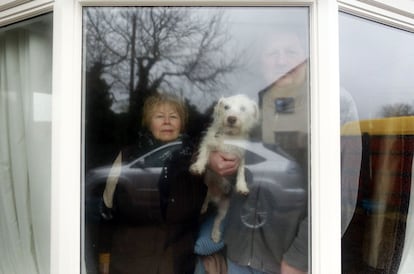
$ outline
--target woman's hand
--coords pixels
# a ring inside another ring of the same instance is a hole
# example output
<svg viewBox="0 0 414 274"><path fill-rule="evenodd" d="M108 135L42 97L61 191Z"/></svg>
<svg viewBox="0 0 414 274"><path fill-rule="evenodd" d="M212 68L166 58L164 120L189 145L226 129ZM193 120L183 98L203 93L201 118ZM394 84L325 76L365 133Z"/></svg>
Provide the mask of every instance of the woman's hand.
<svg viewBox="0 0 414 274"><path fill-rule="evenodd" d="M221 176L229 176L235 174L237 170L240 163L240 159L236 156L232 154L214 151L210 153L208 165L210 169L211 169L215 172Z"/></svg>

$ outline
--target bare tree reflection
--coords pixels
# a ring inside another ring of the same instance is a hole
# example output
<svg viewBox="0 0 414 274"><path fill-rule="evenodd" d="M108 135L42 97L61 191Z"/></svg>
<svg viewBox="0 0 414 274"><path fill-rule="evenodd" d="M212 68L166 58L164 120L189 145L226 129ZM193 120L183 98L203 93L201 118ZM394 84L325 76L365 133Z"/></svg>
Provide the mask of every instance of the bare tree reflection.
<svg viewBox="0 0 414 274"><path fill-rule="evenodd" d="M111 87L112 92L129 92L129 113L136 117L139 105L148 95L158 88L178 93L182 92L185 86L191 86L191 92L198 91L207 93L219 90L226 85L225 76L236 68L238 57L230 57L223 49L230 39L225 29L223 12L217 12L202 15L190 8L154 7L136 8L111 9L101 8L88 8L85 14L87 26L86 39L86 49L87 63L89 67L98 62L104 66L104 78Z"/></svg>
<svg viewBox="0 0 414 274"><path fill-rule="evenodd" d="M195 134L199 132L206 117L201 114L196 106L188 99L192 96L218 96L226 87L227 82L226 77L240 67L242 62L235 50L228 46L231 38L228 32L225 13L219 9L207 9L168 7L125 7L119 8L87 7L84 14L84 53L86 74L85 75L85 123L86 159L90 166L101 164L113 156L112 152L124 146L134 142L140 126L142 105L146 98L157 90L162 90L175 93L184 97L188 105L190 116L188 131Z"/></svg>
<svg viewBox="0 0 414 274"><path fill-rule="evenodd" d="M394 103L396 104L391 104L385 105L381 108L380 112L380 116L383 117L393 117L410 116L414 116L414 108L412 105L405 103Z"/></svg>

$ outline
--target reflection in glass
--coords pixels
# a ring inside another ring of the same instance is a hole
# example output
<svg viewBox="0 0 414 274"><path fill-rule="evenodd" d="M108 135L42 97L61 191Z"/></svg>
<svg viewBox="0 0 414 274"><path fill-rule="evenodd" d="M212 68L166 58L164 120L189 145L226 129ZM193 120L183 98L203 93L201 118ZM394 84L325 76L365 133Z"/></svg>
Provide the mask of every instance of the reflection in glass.
<svg viewBox="0 0 414 274"><path fill-rule="evenodd" d="M146 7L127 7L121 8L89 7L84 9L83 18L84 41L85 147L85 211L84 252L86 269L92 273L106 269L112 273L191 273L205 269L211 273L221 273L228 266L229 273L243 269L277 273L285 266L306 272L308 267L308 221L307 216L309 107L308 52L308 8L272 8ZM230 207L222 226L223 236L217 244L210 238L212 221L216 213L214 205L205 214L199 215L206 190L202 176L189 173L189 166L196 153L199 143L212 118L214 107L219 98L244 93L258 104L261 119L248 142L244 143L246 176L250 194L242 195L234 191L226 198L230 201ZM160 110L147 112L145 106L148 99L154 96L171 96L184 103L188 116L178 115L181 122L186 121L178 142L161 141L154 132L151 123L145 123L147 117L164 120L162 124L171 124L176 117ZM152 141L141 146L145 151L136 152L144 134ZM112 190L107 191L108 182L113 185ZM169 146L179 146L171 151ZM214 266L209 260L218 262Z"/></svg>
<svg viewBox="0 0 414 274"><path fill-rule="evenodd" d="M414 68L414 34L342 13L340 13L340 49L341 85L345 95L341 95L341 115L342 135L341 139L342 159L342 226L343 230L342 251L342 265L343 273L414 273L414 236L411 198L413 181L414 123L414 83L411 75ZM358 113L358 119L351 118L353 113Z"/></svg>

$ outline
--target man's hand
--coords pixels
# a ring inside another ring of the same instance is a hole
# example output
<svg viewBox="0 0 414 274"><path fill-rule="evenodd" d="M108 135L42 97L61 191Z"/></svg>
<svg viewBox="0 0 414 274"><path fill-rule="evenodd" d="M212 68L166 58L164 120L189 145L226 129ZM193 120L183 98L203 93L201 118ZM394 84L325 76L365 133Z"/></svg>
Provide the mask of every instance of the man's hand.
<svg viewBox="0 0 414 274"><path fill-rule="evenodd" d="M214 151L210 153L208 165L212 170L221 176L227 176L235 174L237 170L240 163L240 159L234 155L231 154Z"/></svg>
<svg viewBox="0 0 414 274"><path fill-rule="evenodd" d="M306 274L309 272L305 272L294 267L289 265L286 261L282 260L281 265L281 274Z"/></svg>

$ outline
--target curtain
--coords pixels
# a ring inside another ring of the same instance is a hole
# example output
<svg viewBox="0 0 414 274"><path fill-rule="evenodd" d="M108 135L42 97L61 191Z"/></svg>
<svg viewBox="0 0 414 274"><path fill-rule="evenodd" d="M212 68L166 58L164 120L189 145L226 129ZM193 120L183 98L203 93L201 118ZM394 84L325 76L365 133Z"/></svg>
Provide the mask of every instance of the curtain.
<svg viewBox="0 0 414 274"><path fill-rule="evenodd" d="M409 274L414 273L414 203L411 198L414 197L414 161L413 159L411 174L411 195L409 207L407 217L407 222L405 236L404 247L400 267L398 273L401 274Z"/></svg>
<svg viewBox="0 0 414 274"><path fill-rule="evenodd" d="M37 273L42 274L50 272L50 216L51 128L50 111L52 56L52 40L51 15L46 15L17 25L0 29L0 274L6 274Z"/></svg>

